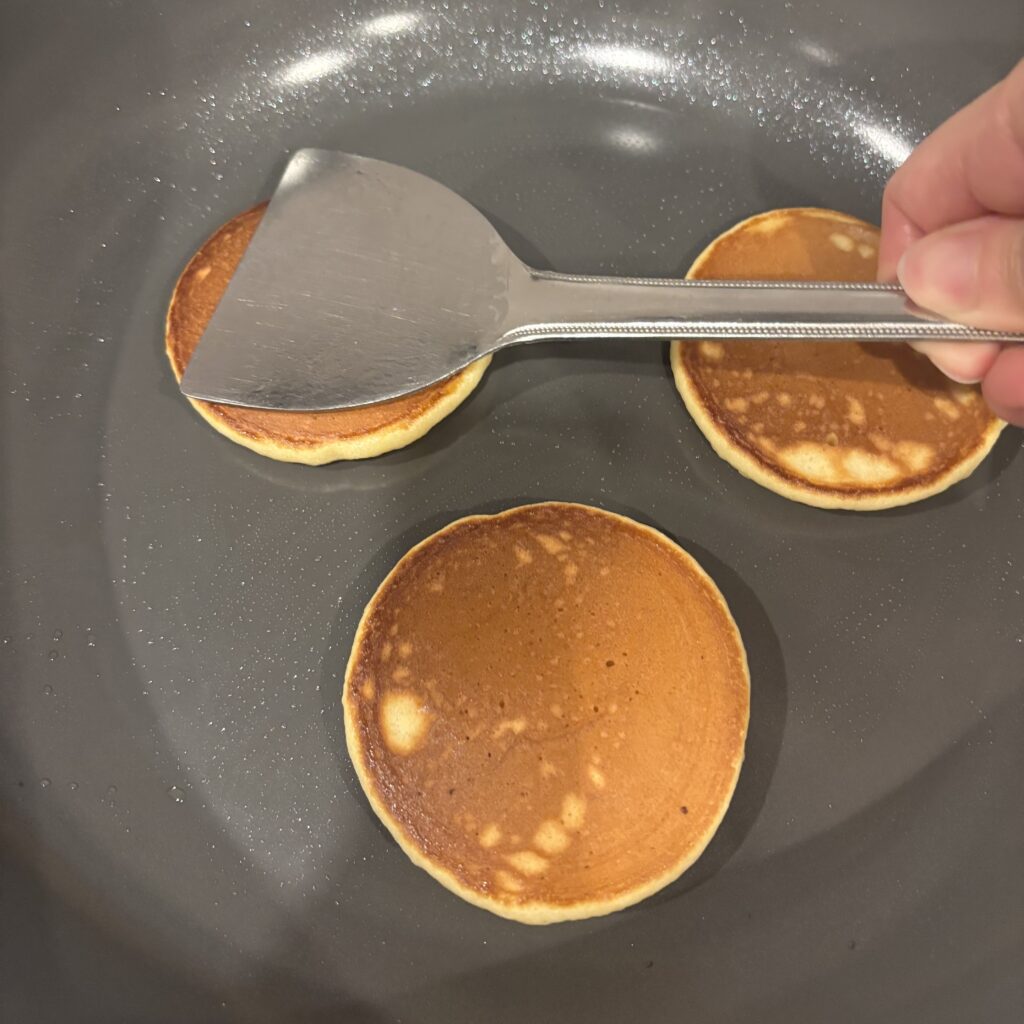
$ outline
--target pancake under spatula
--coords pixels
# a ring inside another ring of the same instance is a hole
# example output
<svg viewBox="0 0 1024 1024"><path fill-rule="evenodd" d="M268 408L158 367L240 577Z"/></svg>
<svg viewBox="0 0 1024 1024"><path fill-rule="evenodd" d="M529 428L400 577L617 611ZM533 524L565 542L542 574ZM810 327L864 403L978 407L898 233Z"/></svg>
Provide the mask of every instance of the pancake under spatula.
<svg viewBox="0 0 1024 1024"><path fill-rule="evenodd" d="M907 504L938 493L970 474L990 451L1004 425L986 407L976 387L952 383L926 359L902 343L809 342L676 342L672 343L671 362L676 383L688 409L716 452L744 475L788 498L824 508L872 510ZM687 276L693 278L873 281L876 273L877 228L851 217L821 208L794 208L767 212L744 221L715 239L696 260Z"/></svg>
<svg viewBox="0 0 1024 1024"><path fill-rule="evenodd" d="M661 533L623 517L583 505L547 503L458 520L416 546L398 562L364 611L348 663L343 700L347 747L372 807L411 859L463 899L505 917L536 925L603 914L634 904L677 878L703 852L727 810L740 771L749 715L749 677L741 639L720 592L696 562Z"/></svg>
<svg viewBox="0 0 1024 1024"><path fill-rule="evenodd" d="M476 387L491 359L485 356L448 380L416 393L374 405L351 409L308 412L295 412L248 408L189 399L200 415L219 432L239 444L276 460L318 465L334 461L369 458L405 446L419 438L458 407ZM179 381L211 317L262 218L267 204L262 204L230 220L213 234L187 264L175 287L166 319L165 343L172 370Z"/></svg>

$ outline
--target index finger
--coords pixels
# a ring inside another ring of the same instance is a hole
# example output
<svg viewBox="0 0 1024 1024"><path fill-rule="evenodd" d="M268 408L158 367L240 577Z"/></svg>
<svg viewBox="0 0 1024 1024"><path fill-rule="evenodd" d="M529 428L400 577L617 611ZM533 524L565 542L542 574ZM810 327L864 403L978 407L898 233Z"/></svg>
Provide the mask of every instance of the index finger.
<svg viewBox="0 0 1024 1024"><path fill-rule="evenodd" d="M893 279L900 256L912 242L935 230L989 213L1017 216L1024 215L1024 59L1005 78L938 127L915 150L891 178L884 193L878 273L881 280Z"/></svg>

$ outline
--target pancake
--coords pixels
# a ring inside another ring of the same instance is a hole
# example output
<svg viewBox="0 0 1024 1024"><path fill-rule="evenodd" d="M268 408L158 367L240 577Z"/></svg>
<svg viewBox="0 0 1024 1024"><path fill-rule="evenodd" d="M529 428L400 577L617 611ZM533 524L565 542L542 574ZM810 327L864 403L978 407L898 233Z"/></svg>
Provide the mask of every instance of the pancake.
<svg viewBox="0 0 1024 1024"><path fill-rule="evenodd" d="M413 394L362 408L311 412L290 412L250 408L188 399L202 417L224 436L260 454L282 461L319 465L338 460L369 458L411 444L456 409L478 384L491 358L486 356L445 381ZM232 219L215 232L191 259L175 285L166 320L165 337L167 355L178 381L266 210L266 202Z"/></svg>
<svg viewBox="0 0 1024 1024"><path fill-rule="evenodd" d="M951 382L925 358L902 343L677 341L672 344L671 363L676 384L690 413L717 453L744 475L787 498L823 508L875 510L911 503L938 493L970 474L990 451L1005 424L990 413L976 388ZM828 210L797 208L776 210L745 220L713 241L696 260L686 277L709 278L874 281L876 272L878 229L857 219Z"/></svg>
<svg viewBox="0 0 1024 1024"><path fill-rule="evenodd" d="M726 812L741 768L749 712L749 676L741 638L719 591L693 558L657 531L601 509L547 502L458 520L411 549L386 578L363 613L347 668L343 699L347 745L359 778L374 810L412 861L465 900L501 916L534 925L590 917L632 905L676 879L703 851Z"/></svg>

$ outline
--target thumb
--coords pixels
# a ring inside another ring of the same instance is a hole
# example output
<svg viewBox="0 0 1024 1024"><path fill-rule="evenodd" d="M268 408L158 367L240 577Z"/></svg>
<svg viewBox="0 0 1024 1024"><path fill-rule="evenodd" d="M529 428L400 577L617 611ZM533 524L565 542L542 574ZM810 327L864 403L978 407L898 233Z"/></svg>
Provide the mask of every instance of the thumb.
<svg viewBox="0 0 1024 1024"><path fill-rule="evenodd" d="M1007 345L998 356L985 377L982 388L986 401L995 413L1007 422L1024 427L1024 344Z"/></svg>
<svg viewBox="0 0 1024 1024"><path fill-rule="evenodd" d="M901 284L914 303L949 319L980 328L1024 332L1024 219L995 216L986 216L934 232L911 244L901 258L896 272Z"/></svg>

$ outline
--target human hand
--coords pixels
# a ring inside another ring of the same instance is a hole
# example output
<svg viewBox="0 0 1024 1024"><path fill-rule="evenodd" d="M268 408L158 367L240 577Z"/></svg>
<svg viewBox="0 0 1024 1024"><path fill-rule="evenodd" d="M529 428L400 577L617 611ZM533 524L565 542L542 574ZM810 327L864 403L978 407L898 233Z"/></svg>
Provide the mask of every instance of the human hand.
<svg viewBox="0 0 1024 1024"><path fill-rule="evenodd" d="M913 302L950 319L976 327L1024 332L1024 64L1022 60L1007 77L946 121L913 151L887 184L883 198L878 274L881 281L897 278ZM949 376L960 381L981 382L984 396L996 415L1024 427L1024 344L924 342L915 345Z"/></svg>

